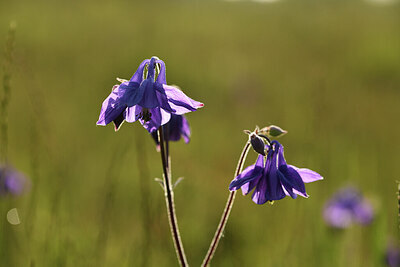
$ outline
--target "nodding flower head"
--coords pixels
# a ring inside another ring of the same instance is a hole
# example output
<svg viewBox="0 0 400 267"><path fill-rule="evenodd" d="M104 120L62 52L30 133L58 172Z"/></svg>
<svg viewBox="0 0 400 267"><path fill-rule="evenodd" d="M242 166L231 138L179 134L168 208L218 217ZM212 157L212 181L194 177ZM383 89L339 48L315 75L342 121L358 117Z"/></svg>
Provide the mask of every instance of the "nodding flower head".
<svg viewBox="0 0 400 267"><path fill-rule="evenodd" d="M122 83L114 86L110 95L103 102L97 125L106 125L113 122L115 126L115 130L118 130L120 126L124 121L133 122L137 120L150 132L156 131L162 125L166 124L170 119L172 114L181 115L202 108L203 104L190 98L186 95L177 87L166 85L166 67L164 62L156 57L142 61L138 68L129 81L125 80L118 80Z"/></svg>
<svg viewBox="0 0 400 267"><path fill-rule="evenodd" d="M284 157L283 147L278 141L272 141L266 148L268 152L264 163L264 156L260 154L255 164L248 167L230 183L229 190L233 191L241 188L244 195L246 195L254 189L252 200L257 204L263 204L269 201L279 200L288 195L295 199L299 195L307 198L308 196L305 189L305 183L312 182L323 179L321 175L311 170L303 168L298 168L292 165L287 164Z"/></svg>

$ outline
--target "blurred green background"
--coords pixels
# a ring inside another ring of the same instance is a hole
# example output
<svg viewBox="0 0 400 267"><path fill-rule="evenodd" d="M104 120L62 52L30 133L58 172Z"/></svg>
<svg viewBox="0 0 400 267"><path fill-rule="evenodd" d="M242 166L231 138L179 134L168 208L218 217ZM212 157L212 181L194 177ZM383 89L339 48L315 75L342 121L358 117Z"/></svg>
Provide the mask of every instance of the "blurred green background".
<svg viewBox="0 0 400 267"><path fill-rule="evenodd" d="M124 124L116 134L111 126L96 126L101 104L116 82L115 77L130 78L142 60L155 55L166 62L168 84L178 84L190 97L205 103L205 108L187 115L193 131L189 146L181 142L171 144L173 178L185 177L174 192L182 238L190 264L199 267L215 230L228 195L228 185L232 178L240 152L247 139L242 130L275 123L290 132L279 140L285 147L286 160L291 164L310 168L324 175L326 180L306 185L310 199L284 199L272 205L255 205L249 197L238 194L223 238L212 262L212 266L383 266L383 254L389 239L397 236L397 212L396 179L400 181L400 106L400 2L382 3L351 0L301 1L288 0L271 3L206 1L54 1L1 0L0 5L0 45L3 52L10 21L15 20L17 25L9 111L9 161L31 179L31 188L21 197L0 197L0 266L177 266L168 226L162 189L153 179L161 176L160 158L150 137L139 123ZM325 201L339 188L349 184L359 187L375 206L376 218L369 227L355 226L343 231L333 231L324 224L321 214ZM12 226L5 218L10 208L18 208L21 224ZM251 151L246 165L253 164L256 155Z"/></svg>

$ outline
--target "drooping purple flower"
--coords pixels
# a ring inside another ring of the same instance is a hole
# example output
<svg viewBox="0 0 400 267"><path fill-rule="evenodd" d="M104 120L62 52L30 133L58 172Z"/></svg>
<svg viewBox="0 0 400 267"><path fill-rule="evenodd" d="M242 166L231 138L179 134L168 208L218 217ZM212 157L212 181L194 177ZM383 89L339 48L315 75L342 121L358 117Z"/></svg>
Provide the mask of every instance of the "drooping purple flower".
<svg viewBox="0 0 400 267"><path fill-rule="evenodd" d="M326 223L335 228L346 228L350 226L355 223L358 223L364 225L369 224L373 220L374 214L371 204L366 200L358 190L352 187L348 187L340 190L325 204L323 215Z"/></svg>
<svg viewBox="0 0 400 267"><path fill-rule="evenodd" d="M177 88L166 84L166 70L165 63L156 57L152 57L143 61L129 81L124 80L120 80L122 83L113 87L110 95L104 100L97 125L106 125L113 121L116 131L124 121L131 122L138 120L150 133L156 130L162 125L166 124L170 119L172 114L181 115L189 112L194 111L203 106L203 104L188 97L181 90ZM161 71L156 78L156 69L159 65ZM147 67L147 75L145 79L144 75Z"/></svg>
<svg viewBox="0 0 400 267"><path fill-rule="evenodd" d="M387 266L392 267L400 267L400 251L399 247L391 243L390 243L386 250L385 257L385 262Z"/></svg>
<svg viewBox="0 0 400 267"><path fill-rule="evenodd" d="M171 114L171 118L169 122L164 126L165 130L164 132L165 136L165 140L172 141L178 141L182 138L184 139L185 143L189 143L190 139L190 133L191 135L189 124L187 120L184 115L179 115ZM157 131L155 131L151 133L151 134L153 138L157 145L159 145L158 135Z"/></svg>
<svg viewBox="0 0 400 267"><path fill-rule="evenodd" d="M24 175L9 166L5 166L0 165L0 195L18 195L22 194L27 183L27 180Z"/></svg>
<svg viewBox="0 0 400 267"><path fill-rule="evenodd" d="M267 146L268 154L264 164L264 156L260 154L255 164L248 167L232 181L229 187L229 190L233 191L241 188L243 195L246 195L254 189L252 197L253 201L257 204L263 204L269 201L279 200L288 195L295 199L299 195L307 198L308 196L306 192L304 183L312 182L323 179L321 175L311 170L303 168L299 168L287 164L284 157L283 146L277 141L272 141L270 146Z"/></svg>

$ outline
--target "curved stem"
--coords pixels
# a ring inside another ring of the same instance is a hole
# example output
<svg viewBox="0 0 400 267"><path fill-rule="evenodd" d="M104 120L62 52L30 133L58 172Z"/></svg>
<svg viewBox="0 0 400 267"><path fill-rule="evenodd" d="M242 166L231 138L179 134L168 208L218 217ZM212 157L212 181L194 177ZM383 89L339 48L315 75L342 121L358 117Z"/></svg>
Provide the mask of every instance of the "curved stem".
<svg viewBox="0 0 400 267"><path fill-rule="evenodd" d="M224 211L221 217L221 219L214 236L213 240L212 240L208 251L205 257L201 266L208 266L215 252L222 235L230 214L234 201L236 193L236 191L232 191L229 195L227 201ZM241 172L250 147L250 143L248 142L247 142L243 149L243 150L239 159L235 173L235 177L239 175Z"/></svg>
<svg viewBox="0 0 400 267"><path fill-rule="evenodd" d="M180 237L177 220L175 212L174 199L173 191L168 163L168 157L165 150L165 142L164 138L163 125L159 129L160 151L164 175L163 176L166 206L167 206L169 222L171 231L172 237L179 262L181 266L188 266L188 265L184 251L183 245Z"/></svg>

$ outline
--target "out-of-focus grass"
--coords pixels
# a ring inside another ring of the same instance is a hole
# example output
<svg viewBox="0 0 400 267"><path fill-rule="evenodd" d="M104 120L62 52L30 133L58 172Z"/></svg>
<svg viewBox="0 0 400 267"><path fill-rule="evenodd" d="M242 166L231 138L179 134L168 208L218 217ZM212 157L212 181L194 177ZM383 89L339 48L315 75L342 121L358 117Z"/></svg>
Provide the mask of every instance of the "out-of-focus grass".
<svg viewBox="0 0 400 267"><path fill-rule="evenodd" d="M7 248L9 262L19 266L94 266L101 259L103 266L131 266L143 263L143 254L149 255L147 266L176 266L176 261L169 232L162 191L152 178L161 176L159 157L150 138L140 125L125 123L117 134L112 128L95 126L101 103L108 94L117 77L129 78L143 59L156 55L167 62L169 84L177 84L190 96L205 103L203 109L188 115L193 132L191 144L178 143L171 145L173 176L186 178L175 190L176 204L182 236L191 265L200 264L214 231L228 193L227 188L246 137L241 130L276 123L290 132L281 139L289 163L314 169L326 177L324 181L307 185L310 199L285 199L272 205L257 206L247 197L238 196L224 236L213 262L217 266L379 266L387 238L396 234L396 184L400 171L399 158L400 42L399 5L380 6L358 1L322 1L307 0L263 4L246 2L154 1L136 3L125 1L68 2L40 1L0 1L0 44L4 44L9 21L16 20L18 24L9 116L9 158L14 165L32 177L31 192L17 199L0 199L2 207L15 206L20 212L22 224L17 226L6 225L5 216L6 208L2 209L1 249ZM369 227L355 227L343 232L331 232L322 222L321 211L324 203L335 190L346 184L358 185L375 204L378 219ZM139 177L138 161L148 165L148 177ZM137 153L136 138L142 138L146 156ZM142 205L144 196L150 200L146 211ZM151 249L146 252L141 248L147 240ZM143 195L143 179L150 190ZM145 241L145 227L152 231ZM112 203L106 204L111 191ZM250 155L249 164L256 156Z"/></svg>

